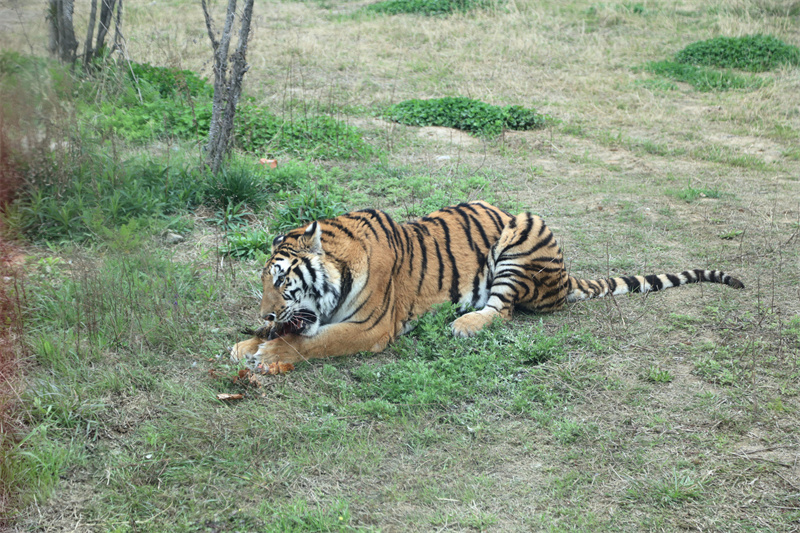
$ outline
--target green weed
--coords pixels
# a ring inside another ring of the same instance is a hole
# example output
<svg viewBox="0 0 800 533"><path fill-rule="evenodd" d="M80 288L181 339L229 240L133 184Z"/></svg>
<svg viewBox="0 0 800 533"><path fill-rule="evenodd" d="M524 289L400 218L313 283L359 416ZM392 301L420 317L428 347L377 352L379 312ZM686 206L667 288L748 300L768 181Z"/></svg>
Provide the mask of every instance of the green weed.
<svg viewBox="0 0 800 533"><path fill-rule="evenodd" d="M389 119L403 124L415 126L441 126L454 128L484 136L497 136L505 130L527 130L543 128L549 119L533 110L517 106L498 107L480 101L462 97L447 97L438 99L422 100L410 100L393 105L387 109L386 115Z"/></svg>
<svg viewBox="0 0 800 533"><path fill-rule="evenodd" d="M731 240L735 239L740 236L743 235L744 231L742 230L731 230L726 232L725 232L718 235L719 238L725 240Z"/></svg>
<svg viewBox="0 0 800 533"><path fill-rule="evenodd" d="M269 253L271 240L267 232L259 229L253 229L251 230L240 230L226 235L226 243L220 248L219 252L221 255L239 259L262 259Z"/></svg>
<svg viewBox="0 0 800 533"><path fill-rule="evenodd" d="M772 36L757 34L748 36L734 37L726 37L722 36L691 44L676 54L675 61L683 64L737 69L755 72L761 72L774 69L781 65L800 65L800 48L786 43Z"/></svg>
<svg viewBox="0 0 800 533"><path fill-rule="evenodd" d="M734 354L735 350L725 345L706 343L694 348L701 356L695 363L695 373L707 381L723 385L734 386L740 384L744 376L743 362Z"/></svg>
<svg viewBox="0 0 800 533"><path fill-rule="evenodd" d="M350 159L365 160L380 152L364 141L359 130L327 116L307 116L294 121L287 121L279 118L265 110L249 104L242 104L237 111L236 146L245 151L255 153L286 153L309 158L334 159Z"/></svg>
<svg viewBox="0 0 800 533"><path fill-rule="evenodd" d="M690 203L702 198L719 199L724 197L724 193L717 189L713 188L712 189L706 188L695 188L690 185L680 190L671 190L667 192L668 195L673 196L688 203Z"/></svg>
<svg viewBox="0 0 800 533"><path fill-rule="evenodd" d="M647 380L656 383L668 383L673 381L674 377L671 372L662 368L658 366L650 366L647 372L646 377Z"/></svg>
<svg viewBox="0 0 800 533"><path fill-rule="evenodd" d="M449 15L455 13L462 13L478 9L483 9L490 8L496 5L495 0L385 0L370 5L363 9L369 12L391 15L404 14L415 14L427 16L440 16Z"/></svg>
<svg viewBox="0 0 800 533"><path fill-rule="evenodd" d="M4 488L12 491L16 506L21 507L35 500L42 501L50 497L66 467L71 464L80 464L84 459L84 455L78 446L64 444L58 438L56 429L47 424L38 424L18 442L5 442L11 437L5 432L0 433L0 477L3 481ZM4 509L3 520L13 519L15 516L4 514L11 509Z"/></svg>

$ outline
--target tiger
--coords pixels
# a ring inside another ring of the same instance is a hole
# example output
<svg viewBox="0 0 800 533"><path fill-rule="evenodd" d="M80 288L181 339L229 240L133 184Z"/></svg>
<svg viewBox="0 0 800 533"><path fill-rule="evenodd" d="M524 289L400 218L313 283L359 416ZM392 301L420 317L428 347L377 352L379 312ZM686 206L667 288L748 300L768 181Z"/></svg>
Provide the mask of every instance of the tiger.
<svg viewBox="0 0 800 533"><path fill-rule="evenodd" d="M463 313L450 325L456 337L473 337L495 319L509 320L516 308L536 312L555 312L568 303L629 293L645 293L698 282L720 283L742 290L744 283L719 270L693 269L674 274L581 279L567 273L562 252L553 234L540 217L529 213L512 215L485 202L476 201L443 208L417 220L398 224L385 211L366 209L315 222L274 238L272 252L261 273L263 292L259 310L263 323L250 339L238 342L229 350L233 360L243 360L252 368L277 362L293 363L310 359L383 351L393 340L413 329L416 319L437 305L452 301Z"/></svg>

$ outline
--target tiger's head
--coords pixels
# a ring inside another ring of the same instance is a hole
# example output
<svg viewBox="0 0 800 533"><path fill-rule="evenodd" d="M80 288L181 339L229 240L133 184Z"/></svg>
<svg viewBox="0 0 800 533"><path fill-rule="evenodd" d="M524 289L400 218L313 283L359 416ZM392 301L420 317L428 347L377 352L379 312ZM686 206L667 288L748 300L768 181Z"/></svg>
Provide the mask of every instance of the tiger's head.
<svg viewBox="0 0 800 533"><path fill-rule="evenodd" d="M322 247L320 226L316 221L304 229L299 229L276 237L272 243L273 254L262 270L263 293L260 308L260 315L265 325L258 330L258 335L271 339L290 334L314 336L331 315L339 300L339 271L331 267Z"/></svg>

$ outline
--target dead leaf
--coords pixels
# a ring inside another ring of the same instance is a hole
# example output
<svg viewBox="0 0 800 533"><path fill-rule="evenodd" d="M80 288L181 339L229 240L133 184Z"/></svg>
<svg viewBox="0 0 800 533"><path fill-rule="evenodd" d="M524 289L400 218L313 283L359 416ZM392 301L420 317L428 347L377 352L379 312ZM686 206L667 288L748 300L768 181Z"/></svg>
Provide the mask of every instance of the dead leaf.
<svg viewBox="0 0 800 533"><path fill-rule="evenodd" d="M226 401L227 400L236 400L243 399L245 395L241 394L237 394L219 393L221 394L217 394L217 399L220 400Z"/></svg>

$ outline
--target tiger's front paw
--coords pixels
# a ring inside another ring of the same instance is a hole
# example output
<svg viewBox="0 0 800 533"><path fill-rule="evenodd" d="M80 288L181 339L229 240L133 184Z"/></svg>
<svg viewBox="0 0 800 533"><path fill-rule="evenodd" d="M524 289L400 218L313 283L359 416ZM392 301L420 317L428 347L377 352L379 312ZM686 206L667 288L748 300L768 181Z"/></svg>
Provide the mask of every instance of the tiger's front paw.
<svg viewBox="0 0 800 533"><path fill-rule="evenodd" d="M288 335L272 340L266 341L262 340L258 348L253 357L256 361L265 367L272 363L278 362L291 363L295 363L308 359L296 348L294 340L299 336L293 335Z"/></svg>
<svg viewBox="0 0 800 533"><path fill-rule="evenodd" d="M256 337L236 343L230 350L230 358L235 361L245 360L247 365L254 370L260 361L258 354L261 344L265 343L265 341Z"/></svg>
<svg viewBox="0 0 800 533"><path fill-rule="evenodd" d="M478 334L482 329L488 325L495 319L502 316L493 310L491 313L477 312L471 312L464 315L455 320L452 324L453 334L457 337L472 337Z"/></svg>

